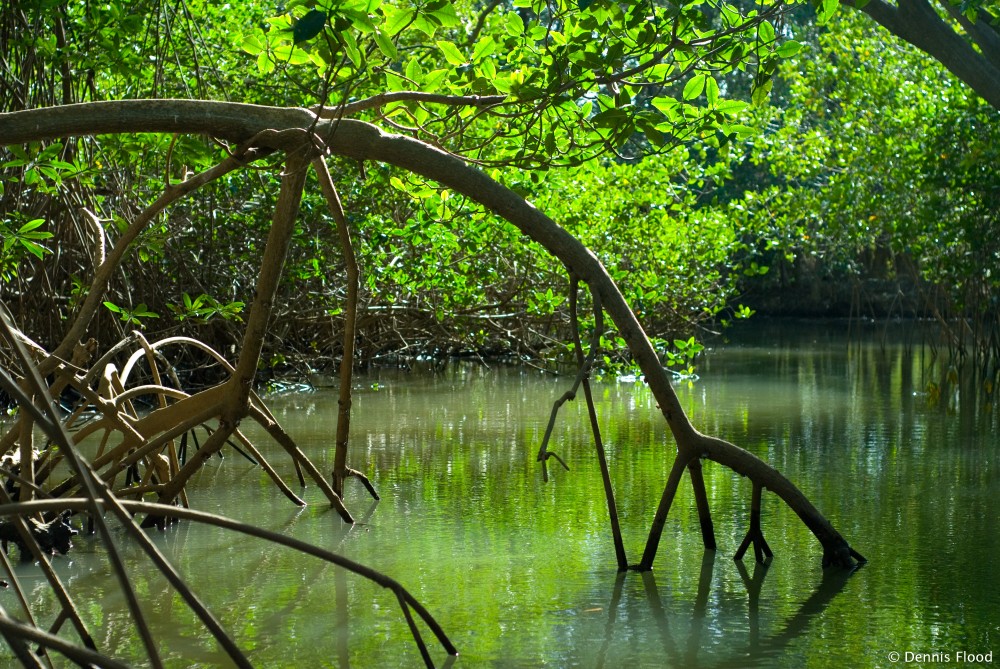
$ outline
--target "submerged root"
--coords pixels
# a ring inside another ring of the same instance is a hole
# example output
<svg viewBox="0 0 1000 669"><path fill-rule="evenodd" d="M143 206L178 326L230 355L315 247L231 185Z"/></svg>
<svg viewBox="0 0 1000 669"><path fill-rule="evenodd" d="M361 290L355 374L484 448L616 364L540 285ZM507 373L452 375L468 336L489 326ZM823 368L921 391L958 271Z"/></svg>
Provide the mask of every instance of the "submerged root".
<svg viewBox="0 0 1000 669"><path fill-rule="evenodd" d="M619 568L644 572L651 570L669 511L681 481L684 469L688 470L695 499L704 546L708 550L716 550L714 530L701 464L702 459L718 462L753 482L750 526L734 557L739 562L752 544L757 563L773 558L773 551L765 540L761 526L761 494L765 487L774 492L795 512L823 546L823 565L852 569L867 560L852 548L797 487L774 468L749 452L723 440L701 434L690 423L658 362L649 380L677 443L677 454L651 525L641 562L628 566L621 540L615 503L587 379L596 354L603 329L600 292L591 287L595 312L595 327L589 355L584 359L579 338L575 340L579 369L573 386L554 402L537 457L542 467L543 480L548 481L547 459L555 458L568 470L566 463L548 448L559 408L574 397L582 384L587 394L597 454L602 467ZM569 300L573 331L577 332L579 328L576 316L577 280L571 273Z"/></svg>
<svg viewBox="0 0 1000 669"><path fill-rule="evenodd" d="M0 540L16 542L38 562L61 607L52 626L39 625L17 576L2 550L0 558L21 604L24 623L16 622L0 609L0 627L8 644L25 666L51 665L50 651L84 666L126 666L100 652L68 592L46 558L50 552L66 552L74 531L66 521L69 511L85 513L97 527L151 666L160 667L163 663L105 515L111 515L144 552L219 644L235 666L250 667L249 659L135 522L133 515L144 512L147 518L184 518L259 537L323 559L369 579L393 591L424 663L433 667L432 657L416 625L414 612L434 634L448 656L458 655L455 647L431 614L399 583L385 575L319 547L257 527L170 504L157 504L120 498L111 488L115 477L125 471L124 495L138 497L151 493L173 503L196 468L235 436L262 467L266 462L254 446L236 427L228 400L234 388L227 382L192 395L156 382L127 389L127 373L119 375L113 365L106 363L98 389L85 380L98 377L90 372L73 374L72 384L89 409L78 407L61 417L40 375L19 346L25 372L19 385L5 369L0 368L0 386L20 403L19 419L8 434L32 434L38 426L50 440L41 457L29 456L30 463L41 462L40 477L18 475L22 500L13 500L4 486L0 486ZM255 396L247 410L323 488L326 481ZM172 443L213 418L219 421L207 440L182 461ZM72 474L55 485L63 496L56 499L23 499L49 495L42 486L59 473L57 459L66 460ZM80 456L82 442L89 436L101 437L89 462ZM138 398L153 397L157 406L147 414L136 407ZM77 632L77 644L57 633L69 621ZM50 523L38 522L43 513L56 514ZM9 335L12 328L0 312L0 320ZM37 651L28 648L28 643L39 645Z"/></svg>

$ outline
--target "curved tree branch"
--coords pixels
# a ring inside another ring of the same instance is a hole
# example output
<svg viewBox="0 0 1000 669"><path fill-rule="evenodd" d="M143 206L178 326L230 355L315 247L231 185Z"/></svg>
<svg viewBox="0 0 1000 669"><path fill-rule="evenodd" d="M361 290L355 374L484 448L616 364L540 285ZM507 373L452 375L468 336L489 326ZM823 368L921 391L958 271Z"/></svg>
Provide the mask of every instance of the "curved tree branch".
<svg viewBox="0 0 1000 669"><path fill-rule="evenodd" d="M989 39L977 42L975 46L943 20L928 0L899 0L895 6L884 0L872 0L866 4L857 0L844 0L844 4L866 14L891 33L915 46L940 62L951 72L996 109L1000 110L1000 57L996 32L979 27L971 34L974 38L979 32L987 35ZM990 57L985 57L982 53L988 53Z"/></svg>
<svg viewBox="0 0 1000 669"><path fill-rule="evenodd" d="M572 272L584 280L617 327L644 376L675 439L679 458L687 462L699 457L713 460L765 486L788 504L814 534L824 548L824 563L852 567L857 553L793 483L760 458L728 442L700 433L692 424L680 404L655 349L612 278L596 256L577 239L520 196L461 159L414 139L385 133L372 124L350 119L318 123L315 115L304 109L284 109L220 102L161 100L131 100L76 105L0 114L0 145L81 134L137 132L202 132L241 143L253 139L260 148L293 149L301 148L301 135L286 131L312 129L330 152L363 161L375 160L403 168L438 182L472 199L511 223L561 261ZM651 569L648 549L642 565Z"/></svg>

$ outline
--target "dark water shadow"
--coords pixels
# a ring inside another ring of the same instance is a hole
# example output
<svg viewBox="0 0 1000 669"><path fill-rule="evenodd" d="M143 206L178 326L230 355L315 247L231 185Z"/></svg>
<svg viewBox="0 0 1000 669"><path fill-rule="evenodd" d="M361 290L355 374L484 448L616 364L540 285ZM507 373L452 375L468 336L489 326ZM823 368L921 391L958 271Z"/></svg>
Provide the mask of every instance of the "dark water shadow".
<svg viewBox="0 0 1000 669"><path fill-rule="evenodd" d="M348 570L330 565L327 567L333 570L335 590L335 605L333 633L338 661L336 666L345 669L350 668L350 625L348 589ZM352 530L360 526L367 526L379 503L379 500L372 500L369 506L356 520L355 524L351 525L345 523L334 513L338 526L335 521L336 544L330 548L335 551L340 548Z"/></svg>
<svg viewBox="0 0 1000 669"><path fill-rule="evenodd" d="M747 594L747 641L739 642L735 636L729 653L722 657L704 657L703 644L711 635L711 629L716 617L710 613L709 606L716 555L714 551L706 551L702 562L695 596L688 610L673 610L664 603L653 572L640 573L649 614L653 620L663 648L664 666L706 669L741 669L752 666L765 666L780 655L792 642L806 634L814 620L823 613L838 594L842 592L853 572L845 570L827 569L812 591L795 612L782 622L774 623L772 617L768 616L768 626L777 630L771 634L762 634L760 603L770 562L753 564L752 574L742 562L736 563ZM630 622L619 621L619 612L626 578L635 577L635 571L617 575L613 586L604 639L594 666L600 669L617 666L609 652L616 637L622 636ZM686 638L676 638L686 632ZM717 645L712 651L718 655Z"/></svg>

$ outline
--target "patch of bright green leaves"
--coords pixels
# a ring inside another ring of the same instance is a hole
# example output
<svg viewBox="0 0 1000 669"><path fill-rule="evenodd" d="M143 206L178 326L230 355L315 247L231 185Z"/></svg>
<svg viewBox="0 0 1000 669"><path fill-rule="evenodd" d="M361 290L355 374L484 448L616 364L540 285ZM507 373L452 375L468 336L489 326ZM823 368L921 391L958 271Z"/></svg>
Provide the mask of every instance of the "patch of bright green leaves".
<svg viewBox="0 0 1000 669"><path fill-rule="evenodd" d="M281 14L236 37L236 46L255 58L261 74L300 72L305 65L316 70L316 90L349 91L349 97L302 100L298 104L322 103L330 107L387 92L437 93L454 97L489 96L504 100L503 116L479 112L474 104L438 107L403 99L381 106L382 117L420 137L450 132L454 148L487 146L487 157L523 167L572 163L611 151L637 152L643 142L647 148L668 147L718 132L733 139L748 136L750 128L738 120L748 101L728 97L732 75L753 78L756 104L764 103L779 59L792 57L800 47L775 33L776 6L766 4L750 10L720 0L700 0L679 4L515 0L511 9L501 5L481 17L461 3L366 0L291 1Z"/></svg>
<svg viewBox="0 0 1000 669"><path fill-rule="evenodd" d="M108 300L102 303L109 311L117 315L120 321L128 325L143 328L147 319L159 318L159 315L149 310L146 304L142 303L132 308L128 308L116 305Z"/></svg>

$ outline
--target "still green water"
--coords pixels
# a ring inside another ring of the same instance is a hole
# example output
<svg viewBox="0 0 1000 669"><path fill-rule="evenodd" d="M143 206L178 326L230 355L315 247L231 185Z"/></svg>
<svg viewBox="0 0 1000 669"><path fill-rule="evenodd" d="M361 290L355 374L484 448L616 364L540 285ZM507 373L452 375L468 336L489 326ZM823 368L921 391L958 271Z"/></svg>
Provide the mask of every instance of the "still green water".
<svg viewBox="0 0 1000 669"><path fill-rule="evenodd" d="M461 653L454 667L838 667L961 666L959 652L990 654L1000 664L1000 583L995 570L1000 554L1000 429L984 394L955 392L910 326L885 335L880 327L848 341L846 324L810 327L762 323L717 345L699 365L700 380L676 388L697 426L760 454L798 484L870 564L851 575L823 572L819 544L775 496L764 494L764 532L776 556L768 568L731 559L748 525L750 483L712 462L704 468L720 551L703 551L691 490L684 486L671 512L652 574L617 573L605 502L582 401L564 405L552 446L572 469L553 468L546 484L534 459L552 403L572 382L533 371L455 365L436 375L383 370L359 379L352 430L352 466L368 473L384 499L374 504L358 482L348 482L347 503L361 522L345 526L314 487L303 491L310 506L298 510L277 491L263 473L235 453L211 460L190 489L192 506L259 524L329 548L390 575L410 590L440 622ZM422 661L392 594L367 581L304 555L213 528L183 522L157 535L157 541L260 667L416 667ZM671 462L673 444L644 384L608 379L595 387L630 562L637 562ZM140 647L97 540L85 537L57 566L94 630L99 647L140 662ZM171 666L225 666L226 661L161 578L126 544L135 580ZM271 397L273 412L322 470L330 471L337 404L333 391ZM295 478L290 464L260 433L246 427L287 481ZM50 599L33 566L19 567L34 602ZM946 401L931 407L926 393L931 382L940 384ZM423 630L437 663L446 657L427 630ZM8 612L17 609L11 594L0 595Z"/></svg>

